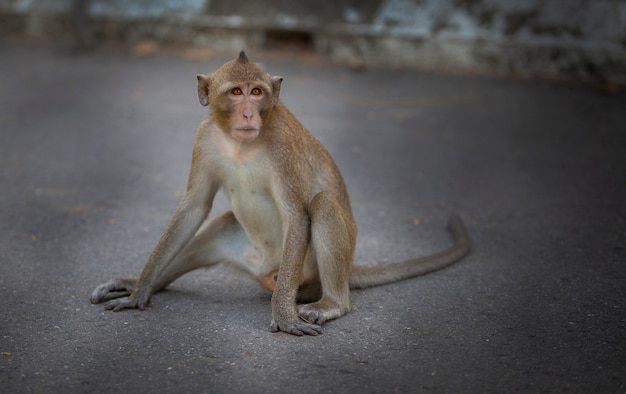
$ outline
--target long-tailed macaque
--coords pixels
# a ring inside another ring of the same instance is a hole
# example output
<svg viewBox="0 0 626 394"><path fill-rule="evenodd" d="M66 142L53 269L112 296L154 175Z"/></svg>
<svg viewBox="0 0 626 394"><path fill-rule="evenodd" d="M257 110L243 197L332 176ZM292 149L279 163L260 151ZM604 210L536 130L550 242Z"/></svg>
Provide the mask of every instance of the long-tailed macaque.
<svg viewBox="0 0 626 394"><path fill-rule="evenodd" d="M455 240L455 245L440 253L399 263L366 267L353 265L356 240L356 229L346 188L339 170L327 151L279 100L282 77L272 77L248 59L242 50L237 59L228 62L210 76L197 75L199 103L212 109L197 129L186 193L138 278L115 279L97 287L91 295L91 303L107 302L104 309L119 311L126 308L145 309L152 295L189 271L222 263L238 266L259 280L272 294L271 332L282 331L297 335L320 335L322 323L346 314L350 308L349 290L390 283L440 269L460 259L470 251L471 243L460 217L452 216L449 221L449 228ZM215 194L223 188L232 209L209 220L201 227L210 212Z"/></svg>

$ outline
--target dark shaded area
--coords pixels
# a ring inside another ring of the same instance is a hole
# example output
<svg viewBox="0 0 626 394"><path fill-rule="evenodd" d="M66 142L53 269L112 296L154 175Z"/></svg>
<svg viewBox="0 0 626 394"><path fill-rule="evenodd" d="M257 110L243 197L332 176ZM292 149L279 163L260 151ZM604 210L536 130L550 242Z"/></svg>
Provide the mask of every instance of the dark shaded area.
<svg viewBox="0 0 626 394"><path fill-rule="evenodd" d="M346 18L345 12L351 10L358 11L360 23L372 23L375 12L381 7L383 2L379 0L345 0L323 1L306 1L274 0L270 2L252 2L244 0L212 0L209 4L206 12L210 15L223 16L236 15L261 20L280 19L281 16L292 19L296 18L305 20L309 20L313 23L319 23L329 24L343 22ZM323 24L319 28L324 28Z"/></svg>
<svg viewBox="0 0 626 394"><path fill-rule="evenodd" d="M285 76L281 98L334 155L348 185L359 230L358 264L382 264L441 249L451 241L444 227L449 212L462 214L476 245L472 254L456 266L421 278L353 293L353 312L324 326L324 335L312 339L269 334L270 295L257 284L223 269L191 273L153 297L151 310L109 313L87 301L94 286L114 276L137 275L184 191L195 127L207 110L197 103L195 74L210 72L237 53L198 62L173 53L140 57L104 48L77 55L57 47L4 42L0 43L0 299L0 386L4 392L274 392L621 392L625 391L626 273L626 185L626 95L600 96L588 85L473 78L371 70L355 73L310 57L297 58L286 53L248 53L251 60L260 61L273 74ZM222 198L213 206L216 213L228 207Z"/></svg>
<svg viewBox="0 0 626 394"><path fill-rule="evenodd" d="M312 50L314 47L314 43L312 34L308 32L302 31L278 30L269 29L264 31L265 37L265 44L267 48L281 48L285 49L289 48L293 50Z"/></svg>

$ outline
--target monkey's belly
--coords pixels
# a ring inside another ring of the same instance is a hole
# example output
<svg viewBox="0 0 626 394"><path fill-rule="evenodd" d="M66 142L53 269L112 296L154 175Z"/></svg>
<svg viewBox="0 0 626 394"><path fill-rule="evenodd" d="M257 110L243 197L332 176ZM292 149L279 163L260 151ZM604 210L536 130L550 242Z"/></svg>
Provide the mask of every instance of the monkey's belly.
<svg viewBox="0 0 626 394"><path fill-rule="evenodd" d="M242 193L234 193L229 196L229 202L237 220L242 227L251 244L243 256L248 263L248 269L254 276L258 277L278 268L282 254L282 227L278 210L270 198L254 193L244 192Z"/></svg>
<svg viewBox="0 0 626 394"><path fill-rule="evenodd" d="M284 235L278 209L269 196L257 193L247 193L233 193L229 199L233 212L252 244L245 252L244 258L247 263L246 269L259 280L260 285L273 292L275 285L274 277L278 270L282 260ZM313 255L307 251L302 274L302 282L310 282L319 275Z"/></svg>
<svg viewBox="0 0 626 394"><path fill-rule="evenodd" d="M256 247L265 251L270 252L277 248L282 249L282 226L278 210L273 202L268 198L261 196L249 196L249 198L243 198L231 199L231 206L238 221L241 224L249 238Z"/></svg>

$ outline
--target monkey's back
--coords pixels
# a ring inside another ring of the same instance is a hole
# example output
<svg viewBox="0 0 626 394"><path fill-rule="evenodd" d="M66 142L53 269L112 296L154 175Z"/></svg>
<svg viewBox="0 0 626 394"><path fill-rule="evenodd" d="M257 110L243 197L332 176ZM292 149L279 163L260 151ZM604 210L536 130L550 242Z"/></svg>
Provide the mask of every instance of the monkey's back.
<svg viewBox="0 0 626 394"><path fill-rule="evenodd" d="M266 136L268 140L268 147L281 162L277 164L276 169L283 172L281 175L284 181L289 183L296 193L300 194L310 202L314 196L323 191L330 192L336 197L339 203L352 220L352 213L348 193L342 176L336 164L323 144L308 130L302 125L286 106L279 102L273 111L268 129L272 132L272 136Z"/></svg>

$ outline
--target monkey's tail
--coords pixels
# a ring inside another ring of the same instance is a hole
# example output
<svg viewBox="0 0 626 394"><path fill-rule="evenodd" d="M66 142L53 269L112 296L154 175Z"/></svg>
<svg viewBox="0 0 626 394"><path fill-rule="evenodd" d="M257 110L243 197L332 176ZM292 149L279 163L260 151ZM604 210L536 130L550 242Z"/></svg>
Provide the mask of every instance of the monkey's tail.
<svg viewBox="0 0 626 394"><path fill-rule="evenodd" d="M460 217L456 215L451 215L448 221L448 228L452 235L455 242L453 246L446 250L431 255L420 257L402 262L389 264L385 264L374 266L354 266L351 272L349 283L351 289L359 289L377 286L415 277L444 268L461 259L471 251L472 244L466 229Z"/></svg>

